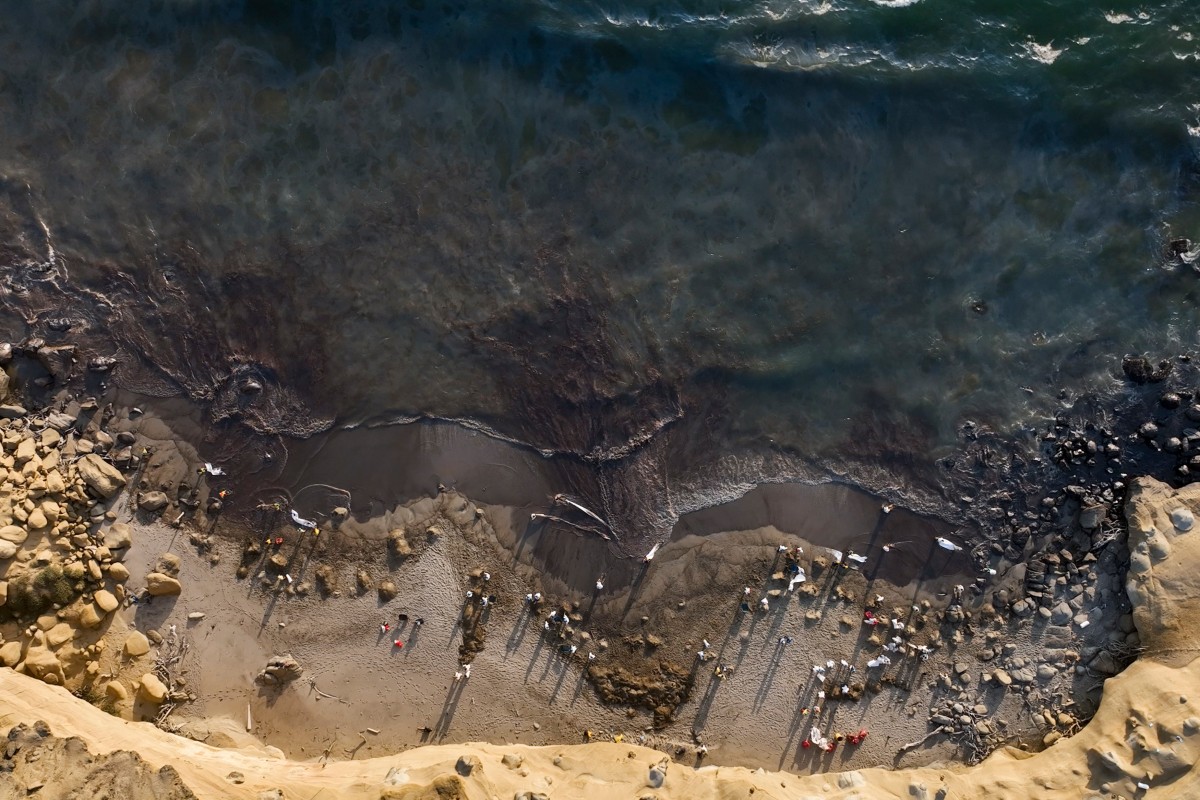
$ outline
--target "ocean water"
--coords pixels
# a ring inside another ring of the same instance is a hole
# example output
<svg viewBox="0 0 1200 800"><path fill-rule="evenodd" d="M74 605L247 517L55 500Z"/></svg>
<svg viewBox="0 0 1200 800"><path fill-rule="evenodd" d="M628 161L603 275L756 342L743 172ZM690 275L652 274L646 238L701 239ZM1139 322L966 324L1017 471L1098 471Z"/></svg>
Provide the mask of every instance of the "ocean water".
<svg viewBox="0 0 1200 800"><path fill-rule="evenodd" d="M1200 149L1200 5L1182 0L1101 6L1082 0L835 0L267 2L45 0L5 4L0 19L0 296L17 313L3 323L7 337L51 336L48 321L66 317L119 364L113 380L143 394L181 394L262 432L304 435L329 427L448 418L590 464L604 477L606 505L636 505L638 489L670 500L670 470L698 506L726 490L836 462L924 463L950 445L966 419L1019 434L1083 393L1120 395L1122 354L1170 355L1197 349L1197 273L1167 243L1200 233L1197 160ZM245 408L237 388L251 377L266 386L255 408Z"/></svg>

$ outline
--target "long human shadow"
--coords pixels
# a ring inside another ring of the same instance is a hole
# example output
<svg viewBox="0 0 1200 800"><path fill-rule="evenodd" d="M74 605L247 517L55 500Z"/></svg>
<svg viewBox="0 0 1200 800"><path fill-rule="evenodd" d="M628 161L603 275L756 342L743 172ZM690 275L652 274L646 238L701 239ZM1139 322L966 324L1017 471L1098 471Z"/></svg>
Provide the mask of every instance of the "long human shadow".
<svg viewBox="0 0 1200 800"><path fill-rule="evenodd" d="M523 683L529 683L530 677L541 653L546 645L546 638L543 634L539 639L534 651L530 658L529 664L526 670Z"/></svg>
<svg viewBox="0 0 1200 800"><path fill-rule="evenodd" d="M628 596L621 613L621 618L625 619L636 600L642 584L653 562L643 561L642 564L634 578L628 589Z"/></svg>
<svg viewBox="0 0 1200 800"><path fill-rule="evenodd" d="M752 709L756 711L761 710L770 694L770 691L787 646L781 642L777 642L775 651L772 655L768 668L764 674L752 704Z"/></svg>
<svg viewBox="0 0 1200 800"><path fill-rule="evenodd" d="M569 672L572 663L570 659L565 657L560 659L561 663L558 679L549 698L548 704L553 706L556 701L558 695L564 683L566 676Z"/></svg>
<svg viewBox="0 0 1200 800"><path fill-rule="evenodd" d="M441 713L434 727L434 737L440 740L446 736L462 695L470 678L455 679L452 684L445 699Z"/></svg>
<svg viewBox="0 0 1200 800"><path fill-rule="evenodd" d="M520 615L506 643L506 653L511 654L517 650L523 642L534 619L533 610L527 605Z"/></svg>

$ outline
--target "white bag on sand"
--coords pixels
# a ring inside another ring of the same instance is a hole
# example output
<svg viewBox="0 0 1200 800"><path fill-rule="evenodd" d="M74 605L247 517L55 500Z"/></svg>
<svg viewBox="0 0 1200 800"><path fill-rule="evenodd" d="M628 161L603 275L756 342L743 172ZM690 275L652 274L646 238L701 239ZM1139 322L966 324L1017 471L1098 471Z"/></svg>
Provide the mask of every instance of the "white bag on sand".
<svg viewBox="0 0 1200 800"><path fill-rule="evenodd" d="M306 528L315 529L317 526L315 522L302 518L294 508L291 512L291 517L296 525Z"/></svg>

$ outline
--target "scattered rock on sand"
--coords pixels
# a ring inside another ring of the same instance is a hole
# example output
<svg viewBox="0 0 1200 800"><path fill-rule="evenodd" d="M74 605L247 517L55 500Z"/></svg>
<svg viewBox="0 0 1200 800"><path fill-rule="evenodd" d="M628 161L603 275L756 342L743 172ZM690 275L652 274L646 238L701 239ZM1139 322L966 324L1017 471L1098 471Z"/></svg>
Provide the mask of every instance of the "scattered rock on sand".
<svg viewBox="0 0 1200 800"><path fill-rule="evenodd" d="M17 546L11 542L6 540L0 540L0 560L5 560L13 558L16 554L18 550Z"/></svg>
<svg viewBox="0 0 1200 800"><path fill-rule="evenodd" d="M0 540L6 541L18 546L23 545L28 537L28 533L24 528L14 525L7 525L0 528Z"/></svg>
<svg viewBox="0 0 1200 800"><path fill-rule="evenodd" d="M523 763L523 757L518 754L510 753L504 755L501 760L503 765L511 769L518 769Z"/></svg>
<svg viewBox="0 0 1200 800"><path fill-rule="evenodd" d="M78 619L78 623L82 628L91 630L99 627L103 620L103 614L94 604L87 604L81 610Z"/></svg>
<svg viewBox="0 0 1200 800"><path fill-rule="evenodd" d="M464 777L470 776L475 769L481 769L482 765L478 756L472 755L465 755L459 757L456 762L455 768L457 773Z"/></svg>
<svg viewBox="0 0 1200 800"><path fill-rule="evenodd" d="M287 683L297 679L303 672L303 667L289 654L281 656L272 656L265 667L255 678L256 682L265 685L273 685Z"/></svg>
<svg viewBox="0 0 1200 800"><path fill-rule="evenodd" d="M143 699L151 703L160 704L166 699L168 692L166 685L153 673L146 673L141 678L139 684L139 696Z"/></svg>
<svg viewBox="0 0 1200 800"><path fill-rule="evenodd" d="M330 596L337 596L338 592L338 582L336 573L330 565L324 564L317 567L314 573L317 585L323 595Z"/></svg>
<svg viewBox="0 0 1200 800"><path fill-rule="evenodd" d="M378 594L381 600L386 602L394 598L398 592L398 588L394 582L390 580L384 580L379 585L378 590Z"/></svg>
<svg viewBox="0 0 1200 800"><path fill-rule="evenodd" d="M23 664L25 673L33 677L55 685L62 685L64 678L62 667L55 654L45 647L31 647L26 654Z"/></svg>
<svg viewBox="0 0 1200 800"><path fill-rule="evenodd" d="M363 569L359 569L356 573L356 583L359 593L364 593L373 588L374 582L369 573Z"/></svg>
<svg viewBox="0 0 1200 800"><path fill-rule="evenodd" d="M146 588L151 596L160 596L179 595L181 592L181 585L178 580L162 573L156 572L151 572L146 575Z"/></svg>
<svg viewBox="0 0 1200 800"><path fill-rule="evenodd" d="M115 550L124 549L130 547L132 543L132 532L130 526L124 523L113 522L107 531L104 540L104 546L111 550Z"/></svg>
<svg viewBox="0 0 1200 800"><path fill-rule="evenodd" d="M92 491L106 499L114 496L126 485L126 480L120 471L96 454L88 454L78 461L76 465L79 476Z"/></svg>
<svg viewBox="0 0 1200 800"><path fill-rule="evenodd" d="M109 590L100 590L95 593L94 598L95 605L105 614L115 611L119 604L117 599Z"/></svg>
<svg viewBox="0 0 1200 800"><path fill-rule="evenodd" d="M7 667L14 667L21 662L22 643L18 641L13 641L0 646L0 665Z"/></svg>
<svg viewBox="0 0 1200 800"><path fill-rule="evenodd" d="M139 631L133 631L127 637L124 644L124 650L125 654L131 657L139 657L149 652L150 646L147 636Z"/></svg>
<svg viewBox="0 0 1200 800"><path fill-rule="evenodd" d="M105 692L107 696L117 701L121 701L128 698L128 689L118 680L111 680L105 687Z"/></svg>
<svg viewBox="0 0 1200 800"><path fill-rule="evenodd" d="M412 549L410 544L408 543L406 534L403 529L395 529L388 534L387 540L389 552L395 557L400 558L406 557L412 554Z"/></svg>
<svg viewBox="0 0 1200 800"><path fill-rule="evenodd" d="M139 508L145 511L152 512L160 511L168 505L169 500L166 494L161 491L151 491L143 493L139 498L138 503Z"/></svg>

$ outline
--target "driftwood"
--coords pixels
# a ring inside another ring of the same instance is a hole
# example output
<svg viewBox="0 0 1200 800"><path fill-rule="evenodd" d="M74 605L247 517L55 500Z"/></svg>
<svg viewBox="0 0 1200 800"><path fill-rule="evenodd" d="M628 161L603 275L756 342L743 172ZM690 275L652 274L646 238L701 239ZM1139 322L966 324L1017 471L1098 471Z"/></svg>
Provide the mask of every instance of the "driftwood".
<svg viewBox="0 0 1200 800"><path fill-rule="evenodd" d="M897 757L908 751L919 747L932 738L938 735L945 734L950 732L944 726L935 729L931 731L922 738L918 740L908 743L900 747L897 752Z"/></svg>
<svg viewBox="0 0 1200 800"><path fill-rule="evenodd" d="M530 518L534 520L547 520L559 523L584 532L594 534L607 541L612 541L614 537L606 532L592 527L584 526L556 516L548 514L535 512L530 514Z"/></svg>
<svg viewBox="0 0 1200 800"><path fill-rule="evenodd" d="M177 635L172 626L172 630L158 651L152 672L158 677L169 690L175 685L174 673L177 666L182 660L190 647L186 637ZM168 690L168 697L160 707L154 721L155 726L163 727L167 719L177 706L178 702Z"/></svg>
<svg viewBox="0 0 1200 800"><path fill-rule="evenodd" d="M610 531L612 530L611 526L597 514L571 498L564 494L560 493L555 495L553 499L555 504L563 504L572 506L593 519Z"/></svg>

